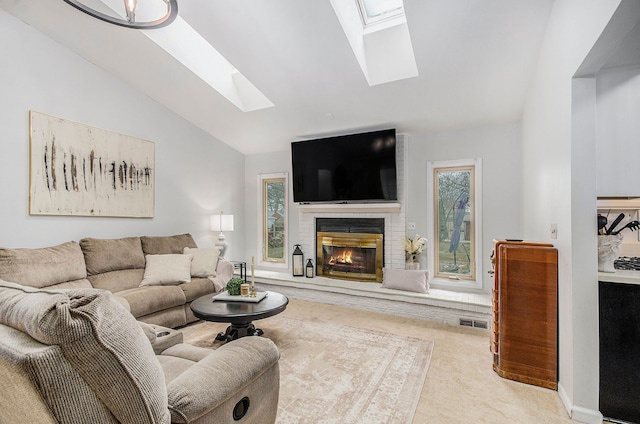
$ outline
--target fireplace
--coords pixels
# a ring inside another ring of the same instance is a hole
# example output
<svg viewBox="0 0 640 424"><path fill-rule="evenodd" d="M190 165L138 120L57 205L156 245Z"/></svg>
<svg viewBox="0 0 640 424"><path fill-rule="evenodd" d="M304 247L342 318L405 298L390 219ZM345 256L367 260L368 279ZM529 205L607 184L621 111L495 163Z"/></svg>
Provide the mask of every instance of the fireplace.
<svg viewBox="0 0 640 424"><path fill-rule="evenodd" d="M317 218L316 223L316 251L317 275L333 278L359 281L382 282L382 271L384 259L384 219L370 218Z"/></svg>

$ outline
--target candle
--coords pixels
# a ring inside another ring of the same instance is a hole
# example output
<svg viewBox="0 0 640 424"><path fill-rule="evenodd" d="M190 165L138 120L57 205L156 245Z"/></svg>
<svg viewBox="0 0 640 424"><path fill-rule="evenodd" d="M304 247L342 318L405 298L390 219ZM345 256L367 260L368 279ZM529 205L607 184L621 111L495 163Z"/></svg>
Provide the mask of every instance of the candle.
<svg viewBox="0 0 640 424"><path fill-rule="evenodd" d="M252 293L254 290L254 256L252 256L251 269L251 287Z"/></svg>

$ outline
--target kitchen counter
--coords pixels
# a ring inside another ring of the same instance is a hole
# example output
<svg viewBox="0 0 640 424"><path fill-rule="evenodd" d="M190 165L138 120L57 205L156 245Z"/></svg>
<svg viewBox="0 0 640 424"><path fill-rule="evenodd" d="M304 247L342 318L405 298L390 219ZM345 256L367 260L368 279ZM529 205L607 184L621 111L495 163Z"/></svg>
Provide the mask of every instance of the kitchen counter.
<svg viewBox="0 0 640 424"><path fill-rule="evenodd" d="M640 285L640 271L624 270L617 270L613 273L603 272L598 272L598 281L605 282L621 283L630 284L635 284Z"/></svg>

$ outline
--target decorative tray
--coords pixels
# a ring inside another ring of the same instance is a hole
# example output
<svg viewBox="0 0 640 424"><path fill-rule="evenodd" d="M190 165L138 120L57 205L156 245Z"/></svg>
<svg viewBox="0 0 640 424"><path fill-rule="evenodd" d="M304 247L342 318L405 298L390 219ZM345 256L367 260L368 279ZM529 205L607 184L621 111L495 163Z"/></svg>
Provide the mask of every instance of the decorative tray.
<svg viewBox="0 0 640 424"><path fill-rule="evenodd" d="M238 295L229 295L226 290L212 297L213 301L231 301L240 302L257 303L264 299L268 294L268 292L257 292L255 297L244 296Z"/></svg>

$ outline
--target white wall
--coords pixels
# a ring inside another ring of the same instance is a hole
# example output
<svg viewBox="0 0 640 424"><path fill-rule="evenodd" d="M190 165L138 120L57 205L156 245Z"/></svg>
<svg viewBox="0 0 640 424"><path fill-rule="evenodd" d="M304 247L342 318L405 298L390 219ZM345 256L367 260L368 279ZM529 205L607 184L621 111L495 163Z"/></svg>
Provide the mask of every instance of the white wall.
<svg viewBox="0 0 640 424"><path fill-rule="evenodd" d="M483 263L483 291L490 294L493 283L491 278L487 272L490 268L490 253L493 247L493 239L522 238L521 221L521 172L522 164L520 135L521 129L519 124L508 124L504 125L479 128L461 131L414 135L410 137L408 159L408 203L407 222L416 222L416 234L427 235L427 217L432 212L427 210L427 162L436 161L482 158L482 218L482 251L480 255Z"/></svg>
<svg viewBox="0 0 640 424"><path fill-rule="evenodd" d="M619 4L620 0L557 0L554 5L541 49L537 69L529 91L523 119L523 224L525 238L553 242L559 251L559 391L567 409L575 420L596 423L602 421L598 409L598 316L595 206L596 198L595 177L595 145L588 130L583 144L572 132L573 119L579 122L591 113L592 122L595 115L586 105L594 93L588 81L578 82L574 88L572 78L596 41ZM557 224L557 240L550 240L549 227L551 223ZM572 88L576 90L576 110L572 110Z"/></svg>
<svg viewBox="0 0 640 424"><path fill-rule="evenodd" d="M258 202L258 175L262 174L288 172L289 176L289 183L288 192L289 196L288 209L289 213L288 222L288 233L287 256L292 255L293 244L298 243L298 214L292 199L291 157L289 151L267 153L245 156L245 172L244 176L245 194L245 203L246 207L244 225L245 243L244 257L249 263L251 256L260 257L259 246L258 221L261 215L261 206ZM278 271L285 271L280 269Z"/></svg>
<svg viewBox="0 0 640 424"><path fill-rule="evenodd" d="M2 202L0 209L0 247L43 247L88 236L110 238L138 235L163 235L191 232L200 245L212 245L217 237L209 229L208 215L222 210L236 215L237 222L243 222L244 158L240 153L208 135L153 101L5 12L0 9L0 56L3 62L0 71L0 195ZM34 110L67 119L152 141L155 145L156 165L155 217L151 219L41 216L28 216L29 172L29 110ZM228 236L231 247L227 256L243 251L243 234L240 228Z"/></svg>

